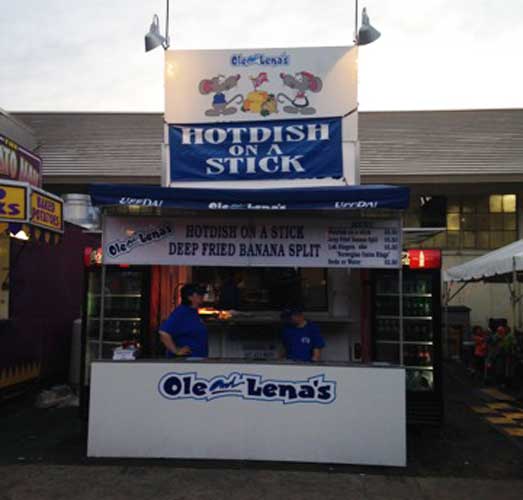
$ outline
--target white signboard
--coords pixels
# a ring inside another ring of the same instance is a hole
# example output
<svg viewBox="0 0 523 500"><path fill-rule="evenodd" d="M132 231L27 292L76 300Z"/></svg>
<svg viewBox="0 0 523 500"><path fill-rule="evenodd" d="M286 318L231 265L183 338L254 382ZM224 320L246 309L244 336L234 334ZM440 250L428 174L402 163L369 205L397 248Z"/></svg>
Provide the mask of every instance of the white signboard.
<svg viewBox="0 0 523 500"><path fill-rule="evenodd" d="M108 217L104 226L103 241L103 258L105 264L163 265L310 267L381 268L396 268L400 266L401 243L401 232L399 220L381 220L377 219L357 220L327 219L261 218L236 217L212 218L186 217L182 218L136 217Z"/></svg>
<svg viewBox="0 0 523 500"><path fill-rule="evenodd" d="M222 50L166 50L165 67L165 119L166 123L188 124L224 121L247 121L289 119L320 117L341 117L357 109L357 46L347 47L317 47L270 49Z"/></svg>
<svg viewBox="0 0 523 500"><path fill-rule="evenodd" d="M405 370L401 368L355 367L310 364L306 365L193 362L94 362L92 366L89 420L88 457L121 457L262 460L402 466L406 464Z"/></svg>

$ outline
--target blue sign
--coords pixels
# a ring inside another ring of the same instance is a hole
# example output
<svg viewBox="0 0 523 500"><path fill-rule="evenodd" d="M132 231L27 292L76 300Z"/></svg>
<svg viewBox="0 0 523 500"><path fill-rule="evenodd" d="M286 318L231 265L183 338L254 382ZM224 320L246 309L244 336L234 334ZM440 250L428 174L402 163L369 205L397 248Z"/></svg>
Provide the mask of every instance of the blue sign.
<svg viewBox="0 0 523 500"><path fill-rule="evenodd" d="M91 185L89 190L93 204L100 206L140 206L162 208L173 208L197 210L249 210L259 211L306 210L341 210L345 211L375 209L406 209L409 205L409 188L400 186L378 185L365 185L322 187L240 189L194 188L166 188L157 186L110 184Z"/></svg>
<svg viewBox="0 0 523 500"><path fill-rule="evenodd" d="M328 178L339 178L343 176L341 125L341 118L321 118L302 120L283 120L267 122L249 122L219 123L195 125L169 125L170 161L170 173L172 181L213 181Z"/></svg>
<svg viewBox="0 0 523 500"><path fill-rule="evenodd" d="M187 399L207 401L225 397L238 397L242 399L275 402L280 402L284 404L308 403L331 404L336 398L336 382L325 380L325 376L322 374L311 377L306 380L283 380L263 379L262 375L234 372L227 375L220 375L209 379L198 377L196 372L182 373L170 372L163 376L159 382L158 389L161 395L167 399L174 400Z"/></svg>

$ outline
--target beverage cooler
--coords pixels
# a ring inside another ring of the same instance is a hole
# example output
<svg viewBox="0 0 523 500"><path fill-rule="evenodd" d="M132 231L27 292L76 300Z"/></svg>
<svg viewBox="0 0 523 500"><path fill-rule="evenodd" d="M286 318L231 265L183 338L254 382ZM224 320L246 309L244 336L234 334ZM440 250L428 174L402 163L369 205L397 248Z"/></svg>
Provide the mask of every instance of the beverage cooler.
<svg viewBox="0 0 523 500"><path fill-rule="evenodd" d="M82 328L82 392L81 397L82 408L86 408L88 394L90 367L91 361L98 359L112 359L114 349L121 346L132 345L136 346L141 354L146 354L150 348L147 341L149 314L150 280L150 268L134 266L130 267L106 266L104 309L105 314L101 315L101 302L102 270L95 256L86 263L85 271ZM103 315L103 335L100 337L100 324Z"/></svg>
<svg viewBox="0 0 523 500"><path fill-rule="evenodd" d="M400 300L399 287L400 273L396 271L375 271L372 282L374 310L373 319L373 361L404 365L406 371L407 413L408 423L441 423L443 415L442 372L441 303L441 257L439 251L411 250L405 258L401 276L403 292L402 318L400 318ZM401 320L403 324L403 335L400 330Z"/></svg>

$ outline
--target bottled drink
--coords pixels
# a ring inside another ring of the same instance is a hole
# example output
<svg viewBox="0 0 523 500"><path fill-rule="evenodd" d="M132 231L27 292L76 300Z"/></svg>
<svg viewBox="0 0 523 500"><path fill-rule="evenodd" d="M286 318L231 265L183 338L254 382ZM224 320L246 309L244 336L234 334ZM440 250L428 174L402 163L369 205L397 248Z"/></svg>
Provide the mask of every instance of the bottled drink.
<svg viewBox="0 0 523 500"><path fill-rule="evenodd" d="M431 302L429 299L425 299L425 316L431 316Z"/></svg>

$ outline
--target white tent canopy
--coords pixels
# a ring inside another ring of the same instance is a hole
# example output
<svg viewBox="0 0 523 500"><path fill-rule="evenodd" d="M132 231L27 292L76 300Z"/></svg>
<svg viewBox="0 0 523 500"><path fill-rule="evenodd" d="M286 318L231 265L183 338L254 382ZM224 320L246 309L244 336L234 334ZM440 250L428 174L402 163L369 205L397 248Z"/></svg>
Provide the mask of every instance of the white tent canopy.
<svg viewBox="0 0 523 500"><path fill-rule="evenodd" d="M521 304L523 296L521 292L521 287L518 288L518 273L523 272L523 239L484 255L458 266L450 268L443 273L443 279L446 283L445 292L445 313L447 318L448 304L468 283L492 280L496 278L504 278L508 286L512 311L512 323L515 330L517 322L521 327ZM461 287L453 295L450 290L451 285L456 282L461 283ZM516 309L518 302L520 306L519 322L517 319ZM448 324L448 317L445 322Z"/></svg>
<svg viewBox="0 0 523 500"><path fill-rule="evenodd" d="M450 268L443 273L443 280L446 282L469 282L487 280L491 278L507 275L510 280L514 272L523 272L523 239L486 254L460 265Z"/></svg>

